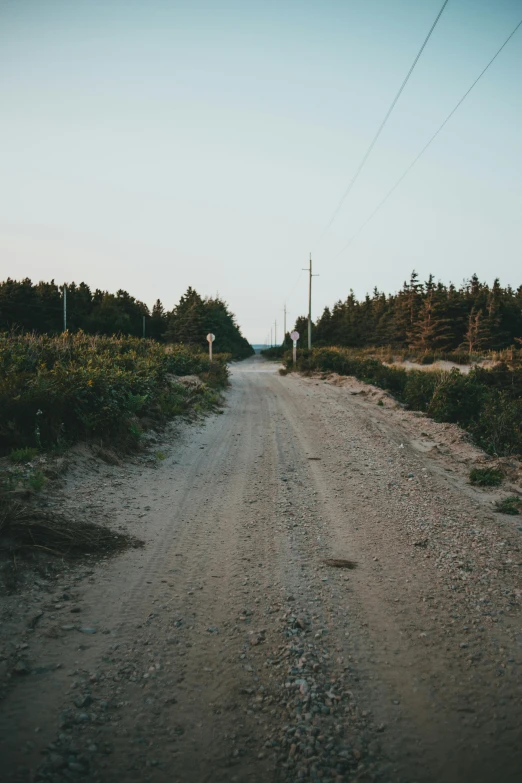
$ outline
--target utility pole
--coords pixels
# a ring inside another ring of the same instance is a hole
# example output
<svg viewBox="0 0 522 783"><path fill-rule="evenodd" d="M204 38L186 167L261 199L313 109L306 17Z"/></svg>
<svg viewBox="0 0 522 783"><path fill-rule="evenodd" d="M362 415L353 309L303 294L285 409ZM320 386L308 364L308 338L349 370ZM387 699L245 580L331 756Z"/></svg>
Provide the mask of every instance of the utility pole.
<svg viewBox="0 0 522 783"><path fill-rule="evenodd" d="M272 336L273 330L271 326L270 335L270 347L273 347Z"/></svg>
<svg viewBox="0 0 522 783"><path fill-rule="evenodd" d="M308 350L310 351L312 347L312 255L310 252L310 276L308 279Z"/></svg>
<svg viewBox="0 0 522 783"><path fill-rule="evenodd" d="M67 304L66 306L67 298L67 289L65 284L64 283L63 290L63 331L66 332L67 330Z"/></svg>
<svg viewBox="0 0 522 783"><path fill-rule="evenodd" d="M277 346L277 320L275 320L274 325L274 345Z"/></svg>
<svg viewBox="0 0 522 783"><path fill-rule="evenodd" d="M287 313L286 308L286 302L284 305L284 328L283 345L284 345L286 338L287 329L286 324L286 317Z"/></svg>
<svg viewBox="0 0 522 783"><path fill-rule="evenodd" d="M312 298L312 277L317 275L312 275L312 257L310 253L309 268L304 270L309 272L309 299L308 322L308 349L310 350L312 346L311 328L312 328L311 306Z"/></svg>
<svg viewBox="0 0 522 783"><path fill-rule="evenodd" d="M143 338L145 338L146 334L146 318L144 314L143 316Z"/></svg>

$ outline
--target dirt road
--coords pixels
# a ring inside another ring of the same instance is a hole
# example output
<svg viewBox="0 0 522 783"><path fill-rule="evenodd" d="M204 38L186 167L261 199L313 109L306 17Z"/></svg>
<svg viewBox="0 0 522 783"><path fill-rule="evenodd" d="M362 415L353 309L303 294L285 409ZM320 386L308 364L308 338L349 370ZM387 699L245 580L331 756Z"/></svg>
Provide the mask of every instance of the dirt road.
<svg viewBox="0 0 522 783"><path fill-rule="evenodd" d="M4 650L13 645L31 673L13 677L0 711L2 780L172 781L366 781L455 783L521 780L522 763L521 721L520 532L515 520L492 513L491 497L465 484L469 463L480 455L447 427L403 411L386 395L371 396L355 381L342 385L278 374L276 368L257 357L235 367L224 413L164 436L149 456L114 467L79 460L70 472L63 502L68 509L134 532L146 541L146 547L88 567L65 568L56 583L36 584L28 596L10 598L4 617ZM328 558L355 560L354 571L325 565Z"/></svg>

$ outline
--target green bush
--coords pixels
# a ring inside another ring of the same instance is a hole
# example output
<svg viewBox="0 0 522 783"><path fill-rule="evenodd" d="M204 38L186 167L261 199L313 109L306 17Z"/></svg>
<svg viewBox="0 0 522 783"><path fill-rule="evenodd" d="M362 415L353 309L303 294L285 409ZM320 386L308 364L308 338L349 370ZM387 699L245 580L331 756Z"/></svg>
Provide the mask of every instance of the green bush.
<svg viewBox="0 0 522 783"><path fill-rule="evenodd" d="M500 513L511 515L517 515L521 512L519 510L522 506L522 502L520 498L516 496L511 496L495 503L495 510Z"/></svg>
<svg viewBox="0 0 522 783"><path fill-rule="evenodd" d="M498 486L502 483L503 477L502 471L494 468L475 468L470 471L469 478L471 484L481 486Z"/></svg>
<svg viewBox="0 0 522 783"><path fill-rule="evenodd" d="M406 380L402 400L411 410L427 411L436 389L443 381L445 373L439 372L424 372L417 370L406 372Z"/></svg>
<svg viewBox="0 0 522 783"><path fill-rule="evenodd" d="M285 354L288 350L288 346L280 345L282 346L275 346L261 350L261 355L263 355L266 359L274 361L283 359Z"/></svg>
<svg viewBox="0 0 522 783"><path fill-rule="evenodd" d="M448 373L443 373L435 387L432 398L427 408L430 417L437 421L459 423L462 427L467 427L476 421L479 416L486 397L486 389L473 370L468 374L463 374L455 368Z"/></svg>
<svg viewBox="0 0 522 783"><path fill-rule="evenodd" d="M93 337L78 333L56 337L26 335L16 336L0 335L0 451L24 448L40 449L95 436L104 437L121 437L137 443L142 436L141 418L162 420L184 411L194 394L181 385L172 383L173 376L197 375L210 387L217 389L226 385L228 377L227 355L216 355L211 363L207 355L182 346L163 346L153 341L129 337Z"/></svg>
<svg viewBox="0 0 522 783"><path fill-rule="evenodd" d="M27 478L27 483L29 487L35 491L40 491L45 484L47 480L45 476L42 472L38 471L33 471Z"/></svg>
<svg viewBox="0 0 522 783"><path fill-rule="evenodd" d="M29 462L33 460L38 454L38 449L30 447L23 447L25 448L14 449L9 455L9 460L15 464L20 464Z"/></svg>
<svg viewBox="0 0 522 783"><path fill-rule="evenodd" d="M477 443L489 453L501 455L522 454L522 399L514 399L509 392L495 389L488 392L480 413L472 428L472 432Z"/></svg>

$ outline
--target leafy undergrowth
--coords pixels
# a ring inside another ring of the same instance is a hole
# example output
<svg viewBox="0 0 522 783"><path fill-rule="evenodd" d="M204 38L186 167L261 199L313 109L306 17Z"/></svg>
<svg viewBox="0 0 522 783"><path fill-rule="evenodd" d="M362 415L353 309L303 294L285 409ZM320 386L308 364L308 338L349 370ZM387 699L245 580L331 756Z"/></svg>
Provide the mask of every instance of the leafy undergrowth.
<svg viewBox="0 0 522 783"><path fill-rule="evenodd" d="M503 479L503 474L501 470L494 468L473 468L470 472L469 478L471 484L478 486L500 486Z"/></svg>
<svg viewBox="0 0 522 783"><path fill-rule="evenodd" d="M313 350L331 349L335 351L341 350L352 357L361 360L375 359L386 364L399 364L403 362L409 362L421 365L431 365L437 362L448 362L463 366L484 363L494 364L512 361L516 349L507 349L496 351L471 352L462 350L444 351L439 350L431 351L414 350L387 346L356 348L343 348L331 347L322 345ZM291 348L291 344L288 340L285 345L269 347L260 351L266 359L275 361L284 359L286 354Z"/></svg>
<svg viewBox="0 0 522 783"><path fill-rule="evenodd" d="M60 456L76 441L89 441L100 459L117 464L121 454L141 448L147 428L157 428L176 416L197 417L220 406L220 392L228 383L227 355L216 355L211 363L207 355L183 346L162 346L155 342L129 337L93 337L79 333L56 337L25 335L16 336L0 335L0 456L0 515L0 550L15 558L30 550L66 557L116 552L141 543L131 537L94 523L74 520L46 511L38 500L39 494L60 472Z"/></svg>
<svg viewBox="0 0 522 783"><path fill-rule="evenodd" d="M518 515L522 506L522 501L520 497L515 496L511 496L506 498L495 503L495 510L500 513L511 515Z"/></svg>
<svg viewBox="0 0 522 783"><path fill-rule="evenodd" d="M268 360L273 361L280 361L284 359L285 353L289 350L289 346L282 345L280 346L274 346L261 350L261 355Z"/></svg>
<svg viewBox="0 0 522 783"><path fill-rule="evenodd" d="M164 347L152 341L129 337L94 337L79 333L73 335L67 334L56 337L25 335L0 335L0 453L13 452L13 461L24 458L23 450L56 448L84 439L108 439L130 445L139 441L142 431L152 424L161 422L192 409L201 411L216 403L216 392L228 383L227 355L216 355L211 363L207 355L183 346ZM198 376L198 385L184 385L179 379L185 376Z"/></svg>
<svg viewBox="0 0 522 783"><path fill-rule="evenodd" d="M399 348L392 346L369 347L354 349L344 349L350 351L360 359L376 359L388 364L401 363L406 361L422 365L431 365L437 362L448 362L463 366L486 362L493 364L510 360L514 354L512 348L498 351L488 350L477 352L470 352L466 350L453 350L449 351L439 350L430 351Z"/></svg>
<svg viewBox="0 0 522 783"><path fill-rule="evenodd" d="M341 375L352 376L386 390L410 409L424 412L436 421L456 423L468 431L476 444L489 453L499 455L522 454L522 357L520 351L514 351L510 364L503 362L490 369L475 367L467 374L462 374L459 370L426 372L389 366L376 359L358 357L350 350L339 348L318 348L311 351L298 351L297 369L304 373L315 371L337 373ZM286 353L285 364L288 370L292 369L292 353Z"/></svg>

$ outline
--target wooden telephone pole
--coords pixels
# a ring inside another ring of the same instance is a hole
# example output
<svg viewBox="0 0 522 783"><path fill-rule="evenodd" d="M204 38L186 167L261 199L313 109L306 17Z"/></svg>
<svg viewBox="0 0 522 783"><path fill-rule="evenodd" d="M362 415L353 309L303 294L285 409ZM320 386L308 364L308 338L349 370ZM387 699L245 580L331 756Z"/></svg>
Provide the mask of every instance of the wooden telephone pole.
<svg viewBox="0 0 522 783"><path fill-rule="evenodd" d="M317 275L312 275L312 257L310 253L309 268L304 270L309 272L309 282L308 321L308 349L311 350L312 344L312 318L311 314L312 304L312 277Z"/></svg>

